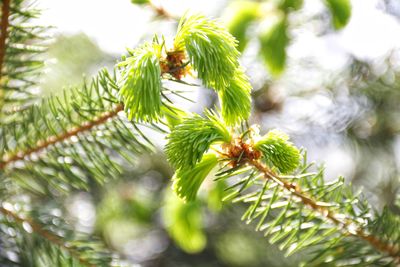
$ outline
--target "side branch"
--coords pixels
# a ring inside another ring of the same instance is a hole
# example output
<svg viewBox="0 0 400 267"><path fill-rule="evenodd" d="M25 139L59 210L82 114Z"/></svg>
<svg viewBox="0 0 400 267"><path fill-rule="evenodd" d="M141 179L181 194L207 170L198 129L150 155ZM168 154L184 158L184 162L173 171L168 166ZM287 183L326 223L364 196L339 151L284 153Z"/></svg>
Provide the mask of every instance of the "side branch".
<svg viewBox="0 0 400 267"><path fill-rule="evenodd" d="M363 229L355 222L350 219L345 220L340 220L336 214L328 209L326 206L319 205L318 202L313 199L305 193L297 186L294 184L289 183L280 178L272 172L269 168L258 161L254 159L252 160L248 159L247 162L258 170L263 173L265 178L273 181L287 190L292 194L300 199L302 203L308 206L315 211L326 217L341 229L345 232L345 234L354 236L359 238L367 242L375 248L380 251L392 257L400 264L400 247L390 244L381 241L379 238L368 233ZM351 230L349 226L354 226L358 227L354 230Z"/></svg>
<svg viewBox="0 0 400 267"><path fill-rule="evenodd" d="M31 155L49 147L56 144L66 140L82 132L90 130L96 126L103 124L109 119L115 117L124 108L122 104L116 105L112 111L106 112L92 120L86 122L78 127L76 127L58 135L49 137L45 140L42 140L38 142L36 147L23 151L19 151L15 153L11 154L6 154L0 163L0 170L5 168L8 165L19 160L23 160Z"/></svg>
<svg viewBox="0 0 400 267"><path fill-rule="evenodd" d="M150 8L156 13L156 15L162 18L170 19L179 20L179 18L174 16L171 14L164 8L160 6L155 5L152 1L150 1L147 3Z"/></svg>
<svg viewBox="0 0 400 267"><path fill-rule="evenodd" d="M0 34L0 82L2 79L3 69L3 65L5 58L6 46L6 42L8 34L9 19L10 11L10 0L4 0L2 1L1 14L1 18L0 27L1 25Z"/></svg>
<svg viewBox="0 0 400 267"><path fill-rule="evenodd" d="M3 68L5 59L6 47L6 42L8 34L9 21L10 11L10 1L12 0L3 0L2 3L1 9L0 34L0 111L2 108L4 103L5 91L4 93L3 82Z"/></svg>
<svg viewBox="0 0 400 267"><path fill-rule="evenodd" d="M16 222L20 224L24 223L28 223L31 227L33 232L41 236L50 242L56 245L65 250L74 258L78 260L82 265L90 267L96 266L92 264L85 259L84 259L80 256L79 252L72 248L66 245L60 237L42 228L42 226L31 219L29 218L23 218L19 216L13 212L5 208L0 206L0 213L1 213L6 216L10 217Z"/></svg>

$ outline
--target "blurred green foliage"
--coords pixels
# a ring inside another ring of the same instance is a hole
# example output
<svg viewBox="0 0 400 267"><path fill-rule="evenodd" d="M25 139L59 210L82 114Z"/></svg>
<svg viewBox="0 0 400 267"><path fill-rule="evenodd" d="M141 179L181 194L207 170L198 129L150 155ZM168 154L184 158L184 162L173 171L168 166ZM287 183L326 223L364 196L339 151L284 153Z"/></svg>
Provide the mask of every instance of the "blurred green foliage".
<svg viewBox="0 0 400 267"><path fill-rule="evenodd" d="M286 48L289 46L291 39L289 33L292 26L289 19L291 13L295 12L302 8L303 4L303 0L287 0L265 1L238 0L231 1L225 10L223 17L227 28L238 41L238 51L243 52L251 39L254 38L255 32L258 32L259 48L260 55L271 75L276 78L280 76L284 71L286 66L287 56ZM335 29L339 30L346 26L351 16L351 5L350 0L323 0L327 7L332 18L332 23Z"/></svg>
<svg viewBox="0 0 400 267"><path fill-rule="evenodd" d="M289 42L289 39L287 33L287 28L288 26L285 14L278 11L277 13L267 16L264 20L262 24L261 32L259 36L260 46L260 53L272 75L278 76L284 71L286 64L286 48Z"/></svg>
<svg viewBox="0 0 400 267"><path fill-rule="evenodd" d="M149 0L132 0L130 1L134 4L140 4L138 5L147 4L149 3Z"/></svg>
<svg viewBox="0 0 400 267"><path fill-rule="evenodd" d="M302 0L280 0L278 5L280 9L282 9L286 12L290 11L291 10L297 10L301 8L303 4L304 1Z"/></svg>
<svg viewBox="0 0 400 267"><path fill-rule="evenodd" d="M259 2L249 1L232 1L225 10L223 19L229 31L238 41L238 51L243 52L249 40L248 29L255 20L260 17L261 9L261 5Z"/></svg>
<svg viewBox="0 0 400 267"><path fill-rule="evenodd" d="M351 16L351 4L350 0L325 0L326 4L329 9L331 13L333 24L336 30L337 29L342 29L348 22Z"/></svg>
<svg viewBox="0 0 400 267"><path fill-rule="evenodd" d="M45 73L43 76L41 84L41 88L44 95L52 94L56 94L60 92L62 88L79 85L82 84L84 77L90 77L95 73L103 66L112 66L115 60L113 56L103 51L96 43L96 42L83 33L80 33L72 35L60 35L56 37L54 42L50 46L47 53L48 60L46 63Z"/></svg>
<svg viewBox="0 0 400 267"><path fill-rule="evenodd" d="M203 227L203 221L201 209L201 205L198 201L194 201L185 203L171 191L167 190L165 200L165 204L163 210L163 219L167 230L175 242L185 251L189 253L194 253L202 251L206 245L206 236L202 229Z"/></svg>

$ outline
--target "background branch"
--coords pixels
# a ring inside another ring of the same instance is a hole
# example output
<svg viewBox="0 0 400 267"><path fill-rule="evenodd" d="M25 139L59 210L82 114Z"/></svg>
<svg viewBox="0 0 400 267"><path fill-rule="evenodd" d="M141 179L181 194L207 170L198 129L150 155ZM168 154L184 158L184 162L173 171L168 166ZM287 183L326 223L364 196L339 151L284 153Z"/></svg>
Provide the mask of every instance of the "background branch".
<svg viewBox="0 0 400 267"><path fill-rule="evenodd" d="M10 9L10 0L4 0L2 1L1 16L1 20L0 41L0 82L2 79L2 71L6 48L6 41L8 34L9 19Z"/></svg>
<svg viewBox="0 0 400 267"><path fill-rule="evenodd" d="M5 208L0 206L0 212L6 216L10 217L16 222L20 224L27 223L31 226L32 230L32 231L41 236L47 240L65 250L73 257L78 260L82 264L89 267L93 267L96 266L92 264L85 259L84 259L80 256L79 252L74 249L73 248L66 245L60 237L46 230L39 224L29 218L23 218L8 209Z"/></svg>
<svg viewBox="0 0 400 267"><path fill-rule="evenodd" d="M0 169L4 169L7 165L13 162L24 159L34 153L40 152L42 150L50 146L51 146L75 136L81 132L88 131L94 127L100 125L104 123L109 119L116 116L119 112L123 110L123 105L119 103L114 109L109 112L106 112L101 115L93 120L87 122L79 126L69 130L57 136L52 136L43 141L39 141L36 147L29 149L25 151L20 151L15 153L11 155L4 155L3 160L0 164Z"/></svg>
<svg viewBox="0 0 400 267"><path fill-rule="evenodd" d="M3 65L5 58L6 46L6 42L8 34L9 19L10 9L10 0L3 0L2 3L1 11L0 34L0 111L2 108L4 103L4 99L5 95L3 83Z"/></svg>

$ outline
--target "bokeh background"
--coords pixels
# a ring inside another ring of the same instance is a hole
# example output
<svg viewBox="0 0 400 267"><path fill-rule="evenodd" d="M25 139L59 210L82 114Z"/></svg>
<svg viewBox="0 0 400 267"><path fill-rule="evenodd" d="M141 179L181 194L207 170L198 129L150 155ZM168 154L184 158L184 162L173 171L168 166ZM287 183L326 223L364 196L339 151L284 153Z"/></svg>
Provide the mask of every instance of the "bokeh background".
<svg viewBox="0 0 400 267"><path fill-rule="evenodd" d="M400 185L400 2L396 0L352 0L352 13L349 23L339 31L332 29L330 14L321 0L304 0L303 7L289 14L288 32L290 43L287 48L287 60L284 72L278 77L272 76L262 59L257 35L263 26L261 21L255 21L248 28L246 34L247 44L241 58L253 85L253 114L251 122L260 124L263 132L273 128L278 128L288 133L296 145L307 149L309 159L325 165L327 180L342 176L358 190L362 190L377 210L388 206L400 215L394 204ZM211 180L206 184L198 201L188 206L181 206L170 192L170 181L173 171L166 162L162 150L163 141L154 136L154 142L160 146L154 154L141 156L138 166L126 166L123 177L104 187L93 186L89 192L77 192L61 203L52 203L47 205L68 210L69 218L78 230L99 235L113 251L121 255L128 266L294 266L306 256L302 254L285 258L278 248L269 244L265 238L240 220L244 207L221 203L221 186L211 185ZM189 10L228 21L235 11L235 1L213 0L181 0L153 1L153 6L132 4L129 0L57 0L39 0L36 5L43 10L40 24L55 26L49 31L54 38L46 55L46 67L42 77L42 95L59 94L63 89L82 84L103 67L111 69L128 48L133 48L145 40L151 40L154 34L164 35L167 40L172 40L178 20L159 17L154 7L162 8L175 17L179 17ZM182 102L183 107L200 113L205 107L213 107L218 99L211 90L199 87L187 96L194 99L195 103ZM181 221L188 222L176 226Z"/></svg>

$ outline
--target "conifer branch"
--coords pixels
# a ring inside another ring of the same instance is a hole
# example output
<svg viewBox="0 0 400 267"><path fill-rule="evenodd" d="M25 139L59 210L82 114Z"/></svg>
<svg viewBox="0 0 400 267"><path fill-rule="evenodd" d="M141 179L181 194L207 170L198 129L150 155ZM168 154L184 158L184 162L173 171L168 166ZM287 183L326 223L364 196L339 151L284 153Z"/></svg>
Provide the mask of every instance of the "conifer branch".
<svg viewBox="0 0 400 267"><path fill-rule="evenodd" d="M3 65L5 59L6 45L6 41L8 34L9 19L10 11L10 0L3 0L2 3L1 11L0 34L0 111L2 108L4 103L5 93L3 83Z"/></svg>
<svg viewBox="0 0 400 267"><path fill-rule="evenodd" d="M34 6L23 1L1 0L0 41L0 101L1 113L0 115L2 122L7 123L13 120L15 111L21 110L35 102L37 94L38 77L42 74L41 69L44 65L43 57L40 56L46 49L44 32L49 28L32 24L41 12L33 7Z"/></svg>
<svg viewBox="0 0 400 267"><path fill-rule="evenodd" d="M193 166L184 162L175 173L173 189L180 198L186 201L193 201L201 184L215 165L217 161L226 162L215 175L217 180L224 180L231 177L238 176L243 177L226 188L230 193L222 199L237 202L251 203L242 218L249 223L259 218L256 230L264 231L266 236L270 236L270 243L280 242L280 248L287 250L288 255L305 248L324 244L326 250L320 250L314 260L331 262L333 258L327 258L320 253L331 250L333 256L335 251L353 242L357 242L359 247L365 247L370 251L366 253L364 248L360 254L364 261L371 262L367 255L377 253L376 259L381 259L385 262L400 263L400 249L398 242L397 228L392 229L381 229L375 225L380 225L379 220L385 221L384 215L372 214L369 205L364 202L361 196L353 194L352 190L343 184L343 179L330 183L324 183L323 170L316 173L309 173L306 154L303 154L303 163L300 164L301 153L290 141L287 135L277 130L273 130L260 137L257 128L252 127L238 137L228 139L219 144L215 143L211 144L212 157L207 156L202 159L196 156L196 162ZM186 141L178 137L182 134L179 129L175 128L170 135L169 141L175 139L183 141L170 142L167 146L167 154L171 163L177 160L170 152L182 148L182 144L188 145ZM184 120L181 125L191 125L191 135L195 136L193 130L201 125L190 120ZM189 155L175 153L177 157L187 158Z"/></svg>
<svg viewBox="0 0 400 267"><path fill-rule="evenodd" d="M285 181L278 176L268 167L255 159L248 159L247 163L255 168L262 173L264 178L271 180L281 186L292 194L300 199L303 204L309 207L327 218L341 229L345 235L351 235L359 238L367 242L378 250L389 255L394 258L396 262L400 263L400 247L383 242L377 237L368 233L355 222L349 218L345 220L339 219L337 215L326 207L326 205L321 205L310 196L309 196L296 185ZM356 226L355 230L350 228Z"/></svg>
<svg viewBox="0 0 400 267"><path fill-rule="evenodd" d="M288 255L302 249L324 244L318 252L321 261L333 262L335 254L340 254L337 260L345 260L344 245L350 244L350 248L359 251L360 261L388 260L392 263L400 263L400 235L398 218L390 220L390 214L375 215L367 204L340 180L333 183L325 183L322 171L309 174L306 156L300 165L301 153L289 140L288 136L278 131L272 131L261 137L252 127L243 132L251 111L251 84L239 62L239 53L236 40L220 22L198 15L182 17L171 52L155 36L152 42L129 51L129 55L119 65L122 75L111 77L105 70L88 85L64 93L64 98L52 97L17 114L0 128L0 176L14 181L23 187L49 195L47 188L68 192L69 188L89 189L91 179L101 183L121 174L125 166L119 158L132 163L136 154L147 149L145 143L150 142L135 123L167 120L171 129L165 149L168 160L176 170L173 187L178 196L187 201L194 201L200 186L209 174L219 163L227 162L215 176L221 180L236 176L243 177L226 189L235 191L223 198L251 204L243 216L249 222L258 219L257 229L270 236L270 243L280 242L282 249L287 249ZM36 79L43 62L39 60L27 60L26 54L35 56L43 51L40 46L31 49L32 40L38 40L42 28L37 26L37 34L17 26L23 22L14 19L14 13L27 20L34 17L34 12L21 12L22 1L2 0L0 40L0 108L5 115L24 108L31 93L28 89L37 84ZM180 82L192 67L197 72L197 76L205 86L215 89L220 99L221 114L205 111L205 117L183 112L174 107L162 90L178 93L163 87L162 79L167 78ZM43 239L45 244L86 266L93 266L93 258L86 258L79 246L72 245L67 241L68 235L48 230L46 223L37 217L26 218L0 206L0 212L17 226L27 224L31 226L35 238ZM279 73L283 67L285 54L279 42L287 43L285 14L273 30L263 36L264 45L282 56L276 67ZM141 4L147 4L161 17L175 19L169 13L149 0L131 0ZM370 254L360 250L352 242L357 242L378 256L374 259ZM117 115L124 110L128 118ZM278 28L284 36L274 34ZM389 224L394 224L393 229L387 229ZM348 252L350 261L353 254ZM19 91L25 93L21 98Z"/></svg>
<svg viewBox="0 0 400 267"><path fill-rule="evenodd" d="M3 64L5 56L6 46L6 41L8 34L9 19L10 9L10 0L3 0L2 2L1 15L1 21L0 23L1 27L0 32L0 80L1 82L3 71L2 72L3 67Z"/></svg>
<svg viewBox="0 0 400 267"><path fill-rule="evenodd" d="M15 153L11 154L7 154L3 156L2 162L0 162L0 169L4 169L9 164L19 160L22 160L34 153L40 152L40 151L56 144L64 141L72 137L77 135L82 132L88 131L95 127L105 123L110 119L116 116L119 112L123 110L123 104L119 104L110 111L106 112L92 120L86 122L65 132L58 135L49 137L45 140L42 140L38 142L36 147L23 151L19 151Z"/></svg>
<svg viewBox="0 0 400 267"><path fill-rule="evenodd" d="M16 222L20 224L28 223L32 230L34 232L50 242L56 245L62 249L67 251L71 256L79 261L82 265L90 267L96 266L92 264L87 260L81 257L79 252L73 248L64 243L62 239L58 236L46 230L39 224L30 218L23 218L18 215L10 210L0 206L0 212L4 215L12 218Z"/></svg>
<svg viewBox="0 0 400 267"><path fill-rule="evenodd" d="M125 163L135 164L136 155L149 150L152 145L135 123L123 116L116 115L125 107L116 96L119 89L115 78L104 70L89 83L84 83L82 87L72 89L61 95L46 98L39 104L33 105L19 114L20 119L6 125L0 129L0 171L4 176L14 180L21 186L36 194L46 195L56 191L66 193L72 188L89 190L89 180L100 184L111 179L118 177L127 166L132 166ZM47 168L48 172L42 172L43 168Z"/></svg>

